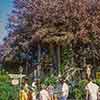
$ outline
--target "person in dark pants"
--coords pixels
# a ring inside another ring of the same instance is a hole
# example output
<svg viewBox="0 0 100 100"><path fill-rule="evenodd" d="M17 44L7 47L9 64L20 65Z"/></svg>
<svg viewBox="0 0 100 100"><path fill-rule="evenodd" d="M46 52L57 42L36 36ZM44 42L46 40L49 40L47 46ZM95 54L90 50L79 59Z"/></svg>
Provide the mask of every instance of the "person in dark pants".
<svg viewBox="0 0 100 100"><path fill-rule="evenodd" d="M61 81L62 85L62 93L61 100L67 100L68 98L69 91L69 87L65 80L63 80Z"/></svg>

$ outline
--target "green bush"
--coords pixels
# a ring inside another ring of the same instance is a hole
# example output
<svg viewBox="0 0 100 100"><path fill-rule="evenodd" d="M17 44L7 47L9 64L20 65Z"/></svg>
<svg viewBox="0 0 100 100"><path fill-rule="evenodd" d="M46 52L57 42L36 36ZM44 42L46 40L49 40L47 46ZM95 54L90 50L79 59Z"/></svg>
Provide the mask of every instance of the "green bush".
<svg viewBox="0 0 100 100"><path fill-rule="evenodd" d="M70 89L69 94L69 98L74 99L75 99L75 96L74 89L77 87L78 81L70 81L69 84L69 89L70 87L69 91Z"/></svg>
<svg viewBox="0 0 100 100"><path fill-rule="evenodd" d="M0 82L8 82L10 78L9 78L8 74L5 70L1 70L0 73Z"/></svg>
<svg viewBox="0 0 100 100"><path fill-rule="evenodd" d="M18 93L18 87L13 86L11 85L11 81L9 77L7 72L5 70L1 70L0 73L0 100L19 100L17 99Z"/></svg>
<svg viewBox="0 0 100 100"><path fill-rule="evenodd" d="M87 85L88 81L86 80L81 80L81 82L80 80L77 86L77 87L74 88L73 92L76 100L84 100L86 94L85 93L85 86Z"/></svg>
<svg viewBox="0 0 100 100"><path fill-rule="evenodd" d="M95 81L94 79L94 83L96 83L99 87L100 85L100 79L96 79Z"/></svg>
<svg viewBox="0 0 100 100"><path fill-rule="evenodd" d="M83 100L82 95L82 91L80 89L76 88L75 88L73 92L74 92L75 96L74 94L76 100Z"/></svg>
<svg viewBox="0 0 100 100"><path fill-rule="evenodd" d="M9 80L9 77L5 75L1 75L0 78L0 82L5 82Z"/></svg>
<svg viewBox="0 0 100 100"><path fill-rule="evenodd" d="M15 87L10 84L11 83L5 82L0 82L0 100L18 100L17 95L18 97L18 87Z"/></svg>
<svg viewBox="0 0 100 100"><path fill-rule="evenodd" d="M51 76L48 77L44 79L42 83L46 85L49 85L50 84L54 86L57 84L57 81L56 77L51 75Z"/></svg>

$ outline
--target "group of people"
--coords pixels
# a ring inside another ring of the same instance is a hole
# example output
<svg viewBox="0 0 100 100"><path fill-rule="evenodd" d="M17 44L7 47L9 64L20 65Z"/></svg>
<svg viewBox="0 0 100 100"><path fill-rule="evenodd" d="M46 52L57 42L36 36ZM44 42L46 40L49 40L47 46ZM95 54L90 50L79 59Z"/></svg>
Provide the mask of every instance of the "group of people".
<svg viewBox="0 0 100 100"><path fill-rule="evenodd" d="M43 84L42 83L41 88L40 92L37 93L36 91L37 85L36 87L36 82L34 82L33 81L32 86L29 86L27 82L24 83L24 85L22 85L19 93L19 100L68 100L69 91L69 87L65 80L61 80L59 81L61 88L59 88L60 92L59 95L60 93L59 97L55 92L54 88L51 84L47 84L49 85L47 86ZM100 100L100 87L96 84L90 79L89 79L87 84L85 88L86 97L85 100Z"/></svg>
<svg viewBox="0 0 100 100"><path fill-rule="evenodd" d="M58 94L60 94L59 98L56 92L55 94L54 91L55 93L54 88L51 84L47 84L49 85L47 86L43 84L41 85L41 89L39 93L37 92L36 91L37 85L36 87L36 82L34 82L33 81L32 86L29 86L27 81L22 85L19 93L19 100L67 100L69 92L69 87L65 80L60 80L61 90L60 89L61 93Z"/></svg>
<svg viewBox="0 0 100 100"><path fill-rule="evenodd" d="M24 82L24 83L21 87L19 94L19 100L68 100L69 92L69 87L67 82L65 81L67 80L62 80L64 79L59 80L59 86L60 88L57 87L58 91L57 89L56 93L54 88L51 84L47 84L49 85L47 86L43 84L41 84L41 88L39 92L37 92L37 86L35 81L33 81L31 86L28 85L28 81L27 78ZM86 67L86 74L88 82L87 85L86 84L84 91L85 89L86 98L83 99L86 100L100 100L100 87L92 81L91 76L92 67L89 63Z"/></svg>
<svg viewBox="0 0 100 100"><path fill-rule="evenodd" d="M67 100L69 92L69 87L65 80L61 80L60 82L61 88L60 93L59 92L58 94L61 94L58 96L57 93L55 93L54 92L54 87L53 86L49 84L49 86L47 87L43 85L42 88L42 90L40 92L40 100Z"/></svg>
<svg viewBox="0 0 100 100"><path fill-rule="evenodd" d="M28 80L27 79L23 82L22 86L20 87L20 91L19 91L19 100L36 100L36 87L34 87L33 85L35 84L32 84L32 86L30 86L28 85ZM32 87L33 86L33 87Z"/></svg>

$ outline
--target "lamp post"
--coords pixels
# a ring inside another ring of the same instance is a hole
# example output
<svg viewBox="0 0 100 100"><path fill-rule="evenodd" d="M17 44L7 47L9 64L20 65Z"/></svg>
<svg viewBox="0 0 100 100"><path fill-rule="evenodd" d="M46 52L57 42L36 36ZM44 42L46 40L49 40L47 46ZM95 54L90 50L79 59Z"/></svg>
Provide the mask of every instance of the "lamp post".
<svg viewBox="0 0 100 100"><path fill-rule="evenodd" d="M21 87L22 77L23 67L21 66L19 67L20 77L20 89Z"/></svg>

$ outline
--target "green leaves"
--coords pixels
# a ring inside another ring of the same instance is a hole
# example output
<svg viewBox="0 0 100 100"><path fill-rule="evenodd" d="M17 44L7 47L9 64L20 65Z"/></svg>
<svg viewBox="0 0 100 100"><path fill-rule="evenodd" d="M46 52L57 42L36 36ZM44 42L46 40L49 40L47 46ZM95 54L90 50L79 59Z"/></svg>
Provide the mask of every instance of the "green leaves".
<svg viewBox="0 0 100 100"><path fill-rule="evenodd" d="M80 80L82 81L77 82L79 81L76 82L72 81L73 82L69 84L71 84L70 91L71 89L70 94L70 98L74 98L76 100L85 100L85 87L87 83L87 81L85 80Z"/></svg>
<svg viewBox="0 0 100 100"><path fill-rule="evenodd" d="M10 84L9 82L0 82L0 100L17 100L18 93L18 89Z"/></svg>
<svg viewBox="0 0 100 100"><path fill-rule="evenodd" d="M44 79L43 84L48 85L50 84L54 86L57 84L57 80L55 76L50 75L50 76Z"/></svg>
<svg viewBox="0 0 100 100"><path fill-rule="evenodd" d="M1 70L0 73L0 82L7 82L9 79L8 73L4 70Z"/></svg>
<svg viewBox="0 0 100 100"><path fill-rule="evenodd" d="M17 100L18 92L18 88L11 85L10 80L10 79L7 72L5 70L1 70L0 73L0 100Z"/></svg>
<svg viewBox="0 0 100 100"><path fill-rule="evenodd" d="M60 69L61 73L63 73L65 68L66 63L67 64L70 64L71 63L72 55L72 50L68 47L69 48L64 48L62 51L62 55L61 59L62 57L61 61L62 63Z"/></svg>

